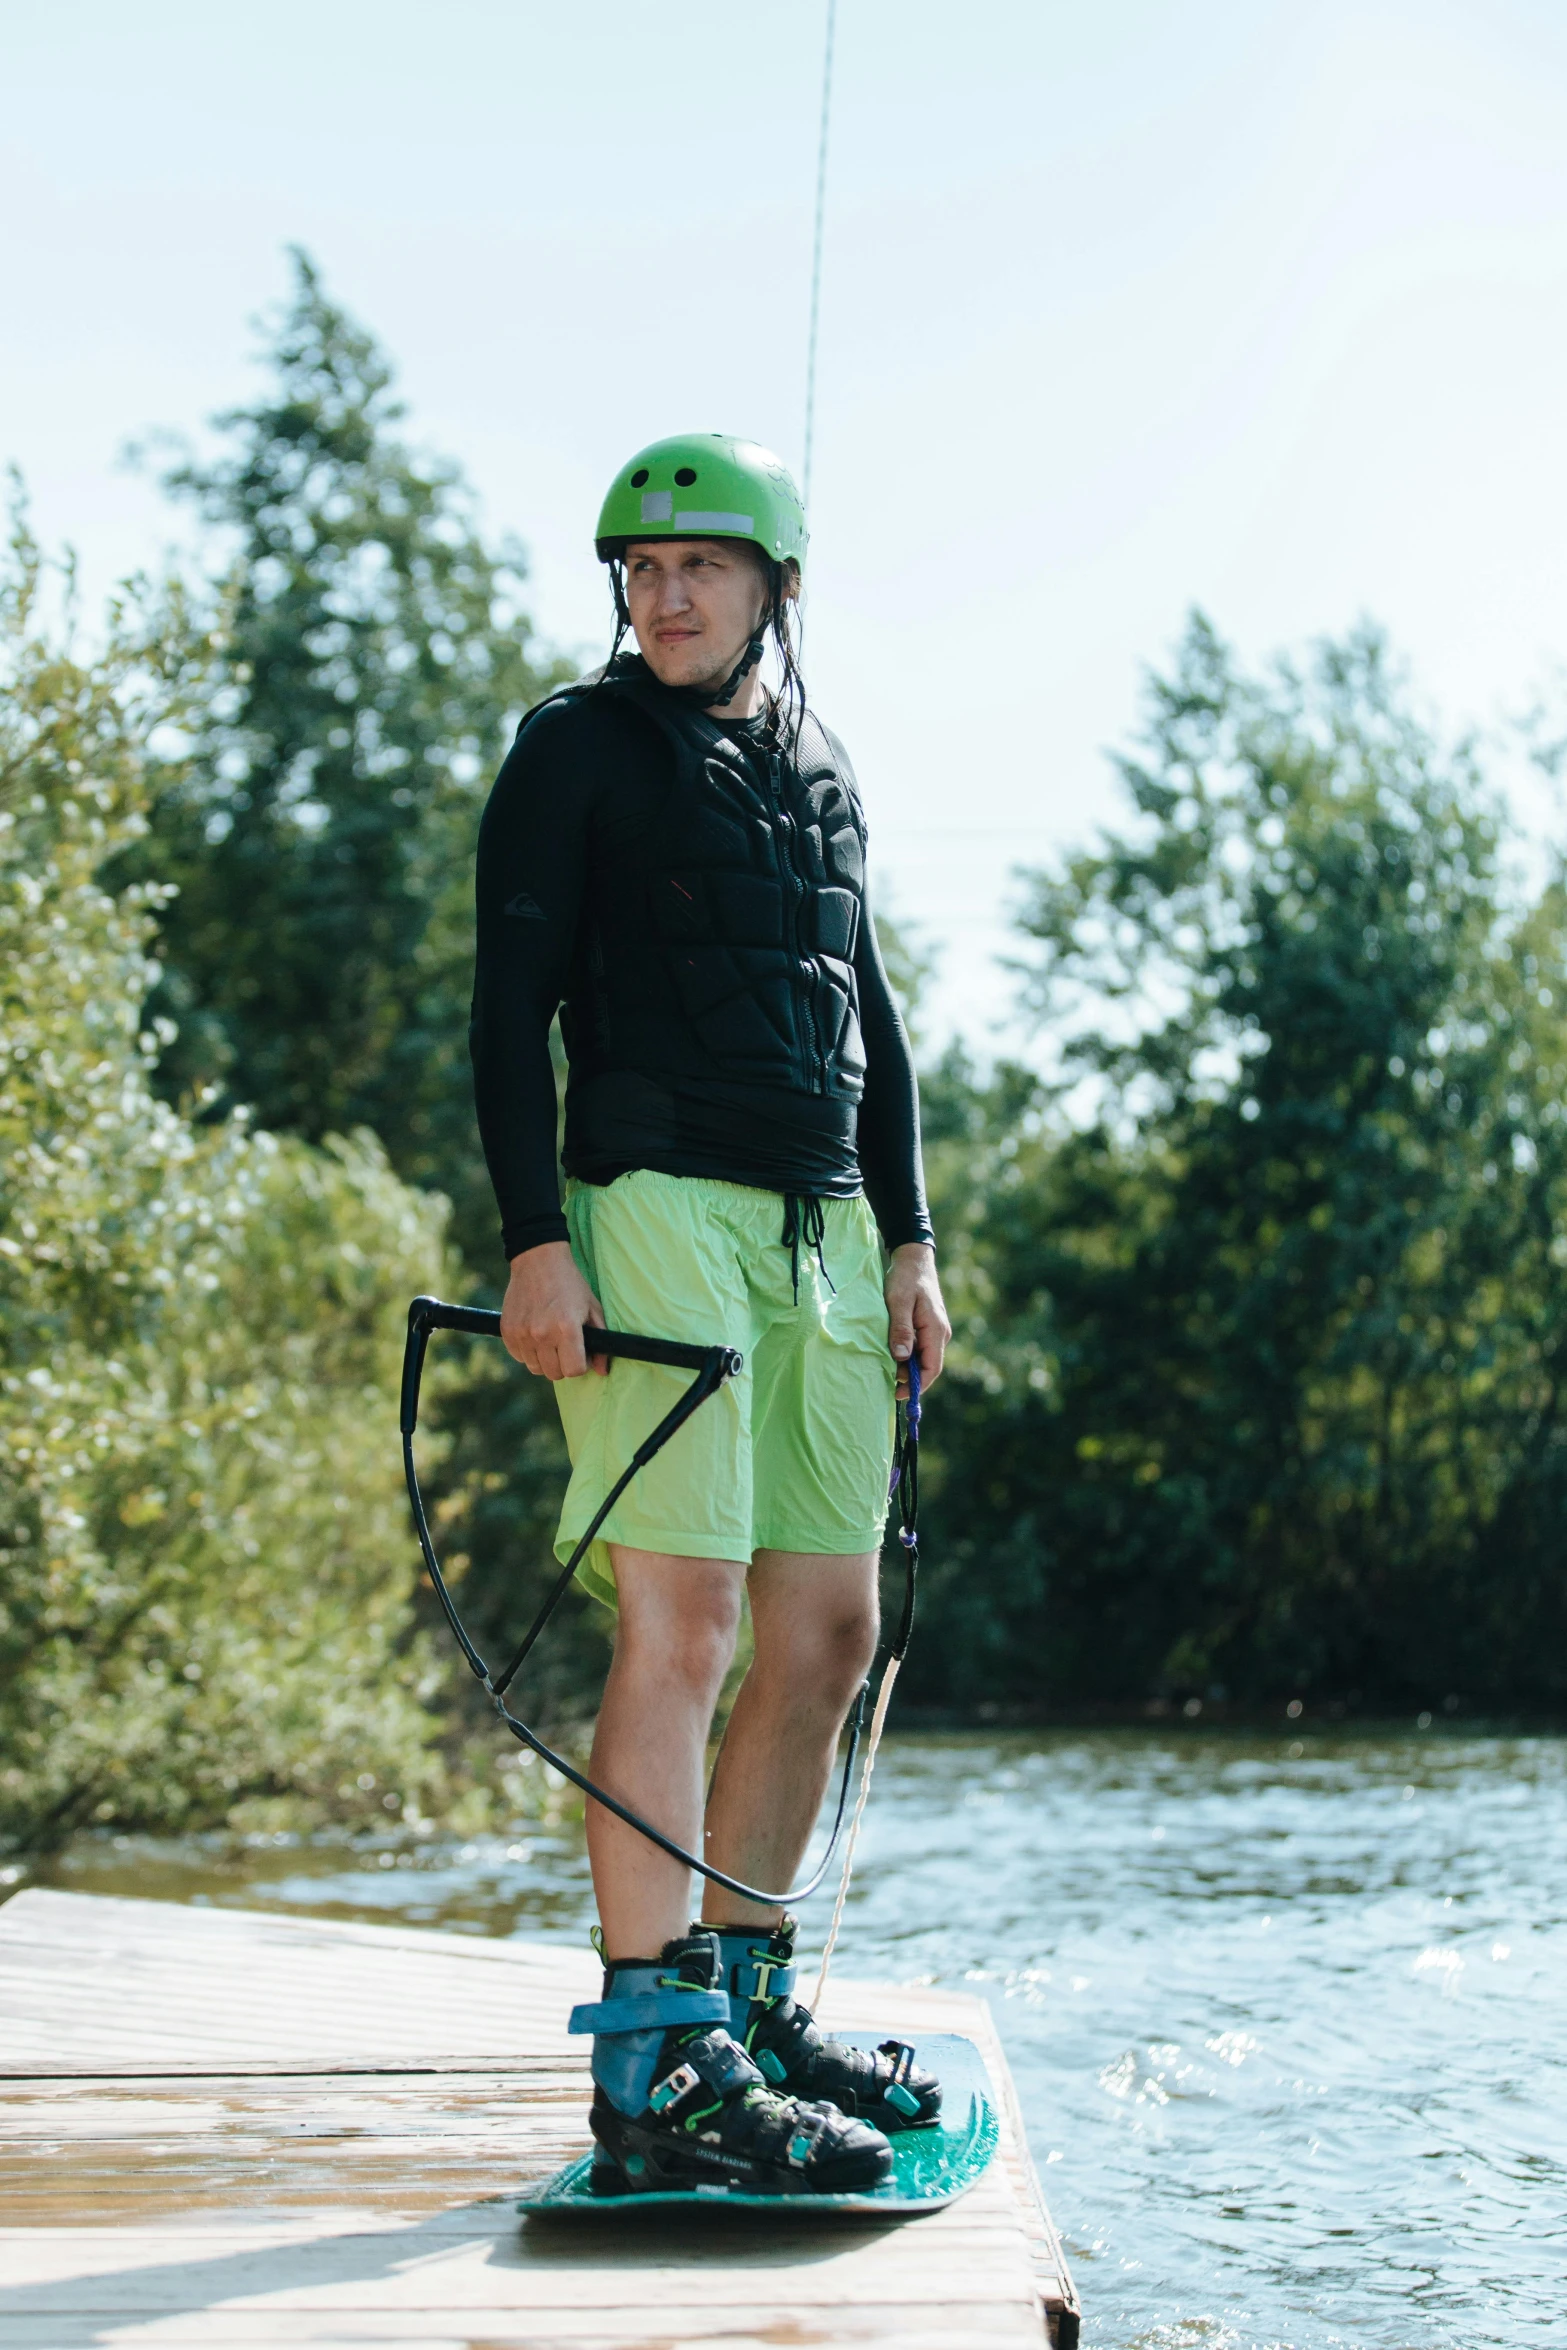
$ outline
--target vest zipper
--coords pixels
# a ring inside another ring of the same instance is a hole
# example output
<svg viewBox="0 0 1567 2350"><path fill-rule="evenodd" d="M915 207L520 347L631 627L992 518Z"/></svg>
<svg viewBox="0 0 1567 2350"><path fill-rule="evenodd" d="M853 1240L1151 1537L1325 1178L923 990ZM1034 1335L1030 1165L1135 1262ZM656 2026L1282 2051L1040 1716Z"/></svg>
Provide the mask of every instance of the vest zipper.
<svg viewBox="0 0 1567 2350"><path fill-rule="evenodd" d="M776 752L767 753L769 782L777 810L780 863L792 888L790 907L790 928L792 951L807 981L803 1002L811 1078L811 1092L825 1092L826 1072L816 1005L816 991L820 974L816 959L802 954L798 918L807 887L793 857L794 820L784 801L780 758Z"/></svg>

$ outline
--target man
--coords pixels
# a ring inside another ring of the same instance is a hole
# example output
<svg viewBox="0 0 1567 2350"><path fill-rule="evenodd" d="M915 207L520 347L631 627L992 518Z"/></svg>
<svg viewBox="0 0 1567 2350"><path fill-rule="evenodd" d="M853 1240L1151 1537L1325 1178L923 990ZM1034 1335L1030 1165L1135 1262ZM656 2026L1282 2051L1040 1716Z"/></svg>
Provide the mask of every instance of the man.
<svg viewBox="0 0 1567 2350"><path fill-rule="evenodd" d="M531 712L498 778L481 826L472 1047L479 1119L511 1266L501 1330L511 1354L555 1386L574 1466L556 1546L564 1560L616 1475L670 1402L674 1373L586 1356L584 1323L742 1349L746 1364L632 1483L590 1554L583 1580L618 1611L615 1647L593 1746L592 1777L680 1843L751 1886L787 1887L805 1852L846 1712L873 1658L895 1390L914 1351L928 1385L949 1337L923 1191L913 1066L864 897L865 827L847 754L806 708L794 652L805 515L788 472L756 445L706 434L655 443L624 466L606 498L596 534L621 623L606 671ZM691 1873L591 1801L587 1832L606 1963L604 2000L572 2017L593 2039L595 2183L614 2194L715 2180L772 2191L834 2191L873 2185L891 2166L886 2131L935 2121L941 2092L896 2043L874 2056L827 2040L792 1995L794 1921L708 1887L701 1924L690 1923ZM755 1646L704 1806L702 1762L748 1590ZM556 1098L548 1035L559 1007L567 1058L564 1213L556 1182ZM783 666L778 698L760 677L769 636Z"/></svg>

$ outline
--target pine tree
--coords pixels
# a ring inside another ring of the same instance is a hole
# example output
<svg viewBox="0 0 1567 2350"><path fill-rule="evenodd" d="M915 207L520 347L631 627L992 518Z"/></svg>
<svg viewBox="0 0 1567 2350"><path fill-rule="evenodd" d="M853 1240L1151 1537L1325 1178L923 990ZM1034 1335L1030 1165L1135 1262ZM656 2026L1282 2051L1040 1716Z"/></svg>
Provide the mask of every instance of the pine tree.
<svg viewBox="0 0 1567 2350"><path fill-rule="evenodd" d="M172 1015L180 1031L161 1072L171 1096L215 1083L221 1109L243 1102L265 1128L309 1137L371 1127L404 1177L449 1194L464 1256L491 1277L499 1266L494 1210L476 1143L466 1049L473 847L482 800L521 714L565 673L539 656L522 602L525 556L514 542L488 547L458 469L414 451L399 435L391 367L371 336L328 297L310 259L296 251L294 295L271 340L269 393L218 420L225 446L211 463L187 458L166 480L234 550L211 613L212 657L197 698L194 752L156 800L146 869L179 886L160 928L165 974L154 1011Z"/></svg>

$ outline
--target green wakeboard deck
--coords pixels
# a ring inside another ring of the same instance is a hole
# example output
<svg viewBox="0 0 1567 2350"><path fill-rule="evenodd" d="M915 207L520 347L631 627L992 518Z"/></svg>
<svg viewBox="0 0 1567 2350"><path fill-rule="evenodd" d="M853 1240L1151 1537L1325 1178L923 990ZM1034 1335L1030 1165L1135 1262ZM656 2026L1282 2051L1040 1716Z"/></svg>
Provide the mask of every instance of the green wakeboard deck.
<svg viewBox="0 0 1567 2350"><path fill-rule="evenodd" d="M999 2138L996 2097L980 2051L972 2040L957 2034L921 2034L918 2044L919 2062L938 2076L943 2087L943 2116L938 2126L892 2134L893 2171L878 2188L849 2193L754 2193L704 2181L691 2189L606 2196L592 2191L593 2155L583 2156L522 2197L517 2208L527 2217L570 2213L621 2214L642 2209L674 2206L761 2210L801 2217L823 2214L915 2216L942 2208L977 2183L993 2157ZM850 2044L875 2049L879 2039L870 2033L835 2034Z"/></svg>

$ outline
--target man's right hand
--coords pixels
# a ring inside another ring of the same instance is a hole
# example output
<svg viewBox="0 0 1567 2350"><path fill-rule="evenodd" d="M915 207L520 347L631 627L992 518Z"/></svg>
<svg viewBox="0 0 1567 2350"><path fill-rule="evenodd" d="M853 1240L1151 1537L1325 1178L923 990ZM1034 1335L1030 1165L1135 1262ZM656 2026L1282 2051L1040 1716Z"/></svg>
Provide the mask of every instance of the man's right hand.
<svg viewBox="0 0 1567 2350"><path fill-rule="evenodd" d="M510 1354L535 1374L554 1380L581 1376L589 1367L602 1375L609 1367L608 1356L588 1356L582 1335L584 1326L605 1327L605 1317L595 1295L578 1268L567 1241L555 1241L526 1250L510 1260L510 1277L501 1312L501 1337Z"/></svg>

